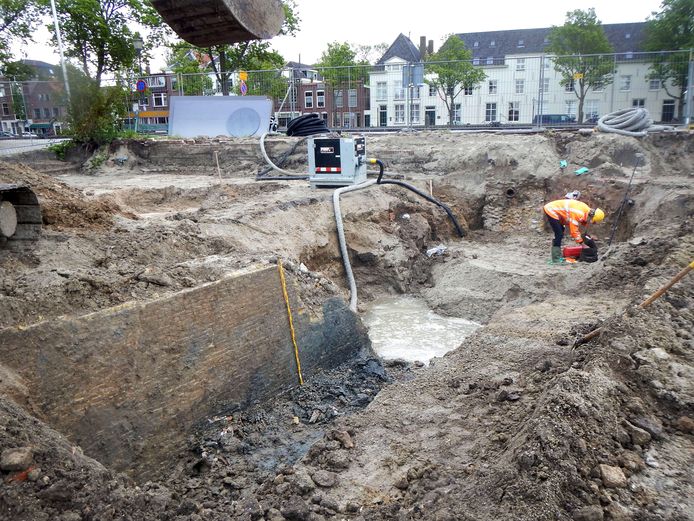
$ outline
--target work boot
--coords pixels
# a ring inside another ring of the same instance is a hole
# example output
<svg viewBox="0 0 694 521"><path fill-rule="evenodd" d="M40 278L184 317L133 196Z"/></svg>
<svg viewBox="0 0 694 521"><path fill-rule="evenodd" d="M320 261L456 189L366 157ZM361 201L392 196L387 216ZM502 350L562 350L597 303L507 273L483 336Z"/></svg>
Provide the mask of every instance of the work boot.
<svg viewBox="0 0 694 521"><path fill-rule="evenodd" d="M563 259L562 254L561 247L555 246L554 245L551 249L551 264L561 264L565 262L564 257Z"/></svg>

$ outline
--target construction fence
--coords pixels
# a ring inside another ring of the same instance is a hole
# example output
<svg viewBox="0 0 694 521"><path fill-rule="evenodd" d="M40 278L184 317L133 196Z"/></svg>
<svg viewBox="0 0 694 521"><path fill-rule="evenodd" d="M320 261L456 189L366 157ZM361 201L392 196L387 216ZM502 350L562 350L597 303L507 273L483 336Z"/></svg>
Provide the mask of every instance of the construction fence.
<svg viewBox="0 0 694 521"><path fill-rule="evenodd" d="M126 127L140 131L166 132L171 98L177 96L262 96L271 98L280 128L284 128L290 120L303 114L316 113L332 128L396 129L401 128L447 128L592 124L602 115L626 108L647 108L655 122L682 124L691 121L694 68L694 53L690 51L653 53L627 53L585 56L516 55L467 61L408 63L396 58L378 66L366 65L327 68L308 66L270 70L194 73L155 73L119 80L106 80L106 84L125 83ZM64 113L65 109L41 105L45 98L26 101L24 111L30 126L50 122L45 116Z"/></svg>

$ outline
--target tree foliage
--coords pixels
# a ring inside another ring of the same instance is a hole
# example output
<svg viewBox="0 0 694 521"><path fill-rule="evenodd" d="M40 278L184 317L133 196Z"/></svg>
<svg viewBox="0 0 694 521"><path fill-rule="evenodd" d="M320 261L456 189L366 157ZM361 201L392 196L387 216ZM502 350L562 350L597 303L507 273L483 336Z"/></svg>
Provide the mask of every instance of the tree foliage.
<svg viewBox="0 0 694 521"><path fill-rule="evenodd" d="M85 76L94 78L99 86L104 73L115 73L134 66L137 55L133 43L135 34L128 25L138 24L149 29L145 50L150 49L159 44L166 29L159 15L146 0L57 0L56 4L60 26L66 49L66 56L77 59ZM50 9L50 1L40 0L48 15Z"/></svg>
<svg viewBox="0 0 694 521"><path fill-rule="evenodd" d="M284 58L271 48L271 43L267 41L252 41L233 44L212 46L205 49L199 49L203 54L207 55L209 62L216 76L223 95L229 95L231 73L240 70L255 70L281 68L284 64ZM280 35L294 35L298 29L300 21L294 0L282 0L285 17L283 25L280 31Z"/></svg>
<svg viewBox="0 0 694 521"><path fill-rule="evenodd" d="M667 51L686 50L694 48L694 0L663 0L660 11L656 13L647 21L646 32L646 51ZM679 118L683 118L684 102L684 92L687 86L688 66L688 58L682 53L662 53L654 56L648 75L649 79L657 79L670 97L679 100Z"/></svg>
<svg viewBox="0 0 694 521"><path fill-rule="evenodd" d="M360 82L367 83L369 63L366 60L357 61L357 49L353 48L351 44L344 42L333 42L328 44L327 49L322 52L320 59L316 64L316 68L318 69L326 84L335 87L344 84L354 82Z"/></svg>
<svg viewBox="0 0 694 521"><path fill-rule="evenodd" d="M39 18L37 6L35 0L0 0L0 66L4 66L11 58L9 47L13 39L31 40L33 30L37 24Z"/></svg>
<svg viewBox="0 0 694 521"><path fill-rule="evenodd" d="M100 86L98 82L85 74L78 68L68 65L68 77L71 88L71 98L68 107L68 114L67 121L74 140L92 149L113 140L119 133L128 109L127 104L129 89L125 83L119 85L106 87Z"/></svg>
<svg viewBox="0 0 694 521"><path fill-rule="evenodd" d="M207 73L203 71L203 66L201 62L201 55L197 49L192 49L190 45L183 41L179 41L170 47L167 57L167 65L170 70L180 75L181 87L185 95L203 95L211 93L213 86L212 80Z"/></svg>
<svg viewBox="0 0 694 521"><path fill-rule="evenodd" d="M613 58L601 55L612 53L613 49L607 38L600 22L597 18L595 11L592 7L586 11L576 10L567 13L564 25L559 27L553 27L548 37L549 41L547 52L554 55L554 69L562 75L561 85L566 86L570 85L578 100L578 121L583 122L583 109L585 98L590 88L601 87L612 82L614 67Z"/></svg>
<svg viewBox="0 0 694 521"><path fill-rule="evenodd" d="M472 65L472 52L466 48L465 43L457 35L450 35L441 47L438 52L427 56L426 71L426 83L435 88L440 98L445 102L449 115L449 125L454 125L455 100L466 88L471 89L478 85L486 78L486 73L480 68Z"/></svg>

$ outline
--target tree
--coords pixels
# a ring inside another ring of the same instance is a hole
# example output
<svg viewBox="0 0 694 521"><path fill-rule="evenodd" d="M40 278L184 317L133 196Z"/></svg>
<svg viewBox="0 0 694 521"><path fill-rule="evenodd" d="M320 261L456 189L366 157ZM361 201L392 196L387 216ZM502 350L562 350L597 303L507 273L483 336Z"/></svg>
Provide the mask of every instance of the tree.
<svg viewBox="0 0 694 521"><path fill-rule="evenodd" d="M611 53L613 49L606 36L593 8L586 10L575 10L567 13L564 25L560 27L553 27L548 37L549 41L547 52L553 55L554 69L562 75L561 86L569 86L578 99L578 122L582 122L584 102L589 89L603 86L612 82L612 77L614 70L613 60L601 55Z"/></svg>
<svg viewBox="0 0 694 521"><path fill-rule="evenodd" d="M171 46L167 58L167 64L170 70L180 75L181 87L185 95L203 95L211 92L213 85L212 80L204 70L199 51L183 41L180 41Z"/></svg>
<svg viewBox="0 0 694 521"><path fill-rule="evenodd" d="M665 51L688 50L694 48L694 0L663 0L660 12L656 13L647 21L646 32L646 51ZM684 115L684 93L687 87L688 71L688 60L684 53L661 53L655 56L647 78L659 80L661 85L669 96L677 100L679 105L678 116L682 121Z"/></svg>
<svg viewBox="0 0 694 521"><path fill-rule="evenodd" d="M110 72L114 73L133 67L137 55L133 44L134 34L128 25L138 24L149 29L150 33L147 38L146 48L151 49L159 43L166 29L159 15L146 0L58 0L56 5L61 29L66 48L65 56L77 59L84 74L95 79L97 85L100 85L103 75ZM41 0L45 9L50 11L50 1Z"/></svg>
<svg viewBox="0 0 694 521"><path fill-rule="evenodd" d="M441 47L437 53L427 56L426 71L427 78L426 83L435 88L439 96L444 102L447 108L449 116L449 125L454 125L455 100L464 89L472 89L485 79L486 75L482 69L472 65L472 52L465 47L464 43L457 35L450 35Z"/></svg>
<svg viewBox="0 0 694 521"><path fill-rule="evenodd" d="M31 40L33 30L39 17L36 3L32 0L0 0L0 65L4 68L5 64L11 57L9 51L10 42L14 39Z"/></svg>
<svg viewBox="0 0 694 521"><path fill-rule="evenodd" d="M364 63L375 64L385 53L388 49L390 45L385 42L380 42L382 43L372 45L362 44L356 46L356 59L358 63Z"/></svg>
<svg viewBox="0 0 694 521"><path fill-rule="evenodd" d="M221 87L222 95L229 95L230 80L231 72L239 70L257 70L267 68L281 68L284 64L284 59L275 51L271 49L271 43L267 41L254 41L225 45L218 45L199 50L206 55ZM294 0L282 0L285 18L280 35L294 35L298 29L300 20L297 13L297 9Z"/></svg>

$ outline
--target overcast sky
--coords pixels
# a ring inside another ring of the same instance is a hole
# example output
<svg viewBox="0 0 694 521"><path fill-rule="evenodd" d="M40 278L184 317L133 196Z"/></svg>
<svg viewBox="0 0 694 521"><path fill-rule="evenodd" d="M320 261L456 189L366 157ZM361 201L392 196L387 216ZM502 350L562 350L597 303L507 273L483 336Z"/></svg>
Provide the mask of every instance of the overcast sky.
<svg viewBox="0 0 694 521"><path fill-rule="evenodd" d="M548 27L563 24L567 10L594 8L602 23L643 22L654 11L659 11L661 0L520 0L473 1L457 0L344 0L296 0L301 21L299 33L294 37L279 37L272 40L273 46L288 61L299 61L310 64L316 62L329 43L338 42L373 45L384 42L390 44L402 32L418 45L420 36L426 36L438 48L445 36L454 33ZM37 31L36 43L14 47L23 57L55 63L59 62L58 54L48 43L48 31ZM153 70L161 69L165 65L161 55L152 65Z"/></svg>

